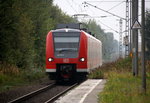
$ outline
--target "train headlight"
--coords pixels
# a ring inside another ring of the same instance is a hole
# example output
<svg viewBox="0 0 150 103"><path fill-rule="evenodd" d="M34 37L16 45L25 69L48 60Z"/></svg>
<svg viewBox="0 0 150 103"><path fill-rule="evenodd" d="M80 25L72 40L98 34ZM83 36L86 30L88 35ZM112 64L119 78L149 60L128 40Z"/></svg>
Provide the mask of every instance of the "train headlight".
<svg viewBox="0 0 150 103"><path fill-rule="evenodd" d="M85 61L85 58L80 58L80 61L83 62Z"/></svg>
<svg viewBox="0 0 150 103"><path fill-rule="evenodd" d="M48 58L48 61L51 62L55 59L52 58Z"/></svg>

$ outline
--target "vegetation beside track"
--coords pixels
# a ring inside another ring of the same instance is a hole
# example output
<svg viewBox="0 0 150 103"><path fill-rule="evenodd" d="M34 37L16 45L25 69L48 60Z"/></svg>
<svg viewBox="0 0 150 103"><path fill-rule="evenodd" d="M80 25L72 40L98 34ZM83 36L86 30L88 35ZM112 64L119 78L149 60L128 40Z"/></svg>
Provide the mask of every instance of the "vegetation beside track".
<svg viewBox="0 0 150 103"><path fill-rule="evenodd" d="M0 63L0 92L6 91L11 89L15 87L26 85L28 85L32 83L37 83L35 82L42 80L40 79L46 77L45 72L45 70L40 68L38 68L27 70L20 69L13 65L5 64L1 65Z"/></svg>
<svg viewBox="0 0 150 103"><path fill-rule="evenodd" d="M89 78L103 78L107 79L107 82L103 91L99 95L99 99L100 103L149 103L150 99L150 86L149 88L150 82L150 64L147 63L147 90L146 94L143 94L141 88L141 71L139 71L139 76L135 77L132 75L131 64L131 59L129 58L125 59L121 59L113 63L106 64L104 65L99 69L98 69L89 75Z"/></svg>

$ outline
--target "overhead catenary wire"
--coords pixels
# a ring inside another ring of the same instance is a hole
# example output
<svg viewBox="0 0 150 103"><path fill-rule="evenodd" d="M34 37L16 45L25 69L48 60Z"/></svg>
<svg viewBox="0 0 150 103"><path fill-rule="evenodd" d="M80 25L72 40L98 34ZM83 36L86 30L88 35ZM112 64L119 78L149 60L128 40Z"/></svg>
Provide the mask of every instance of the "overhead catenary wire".
<svg viewBox="0 0 150 103"><path fill-rule="evenodd" d="M78 5L80 11L84 10L83 9L81 5L83 5L79 3L74 0L72 0L73 4Z"/></svg>
<svg viewBox="0 0 150 103"><path fill-rule="evenodd" d="M84 4L86 4L98 9L109 14L110 14L123 20L127 20L126 19L122 17L108 11L100 8L87 2L84 2Z"/></svg>
<svg viewBox="0 0 150 103"><path fill-rule="evenodd" d="M88 6L85 7L88 7L88 11L89 9L94 16L95 12ZM90 17L91 17L91 16L90 15Z"/></svg>
<svg viewBox="0 0 150 103"><path fill-rule="evenodd" d="M106 27L113 31L117 33L120 33L118 31L105 24L99 20L97 21L99 22Z"/></svg>
<svg viewBox="0 0 150 103"><path fill-rule="evenodd" d="M109 15L96 16L93 16L87 15L83 17L86 18L91 18L93 19L98 18L104 18L113 17ZM74 15L73 14L73 16L74 16Z"/></svg>
<svg viewBox="0 0 150 103"><path fill-rule="evenodd" d="M118 31L105 24L99 20L97 21L99 22L106 27L113 31L117 33L120 33ZM93 17L89 15L85 15L87 16L84 16L84 18L93 18ZM100 17L99 16L99 18L100 18Z"/></svg>
<svg viewBox="0 0 150 103"><path fill-rule="evenodd" d="M91 0L93 1L85 1L88 2L109 2L107 3L111 2L109 3L116 2L120 2L120 0L113 0L115 1L108 0L104 0L106 1L102 0L101 1L95 0L96 1ZM150 0L146 0L145 2L150 2ZM126 2L126 0L122 1L125 2ZM132 0L128 1L131 2L131 1ZM139 1L141 2L142 0Z"/></svg>
<svg viewBox="0 0 150 103"><path fill-rule="evenodd" d="M106 0L101 0L103 1L99 2L100 5L102 3Z"/></svg>
<svg viewBox="0 0 150 103"><path fill-rule="evenodd" d="M107 0L95 1L97 0L93 1L94 0L90 1L85 1L88 2L111 2L109 3L114 2L122 2L119 0L115 0L113 1L109 0L105 1ZM124 0L123 2L125 2Z"/></svg>
<svg viewBox="0 0 150 103"><path fill-rule="evenodd" d="M66 0L66 1L68 4L73 10L74 11L77 13L76 9L74 9L73 5L68 1L70 0Z"/></svg>
<svg viewBox="0 0 150 103"><path fill-rule="evenodd" d="M121 2L116 5L112 7L108 10L106 11L110 11L118 6L123 3L125 2L123 1Z"/></svg>

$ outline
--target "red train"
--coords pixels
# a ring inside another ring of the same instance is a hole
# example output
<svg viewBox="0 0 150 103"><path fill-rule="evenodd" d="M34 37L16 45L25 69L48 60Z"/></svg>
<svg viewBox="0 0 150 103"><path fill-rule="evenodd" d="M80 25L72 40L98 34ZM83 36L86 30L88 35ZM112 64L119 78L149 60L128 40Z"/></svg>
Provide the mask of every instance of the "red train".
<svg viewBox="0 0 150 103"><path fill-rule="evenodd" d="M50 31L47 36L46 41L46 71L51 79L55 79L58 81L69 79L70 80L75 79L82 76L86 76L91 70L98 67L102 65L102 45L101 41L97 39L89 34L82 30L76 29L66 28L62 28L64 29L58 29Z"/></svg>

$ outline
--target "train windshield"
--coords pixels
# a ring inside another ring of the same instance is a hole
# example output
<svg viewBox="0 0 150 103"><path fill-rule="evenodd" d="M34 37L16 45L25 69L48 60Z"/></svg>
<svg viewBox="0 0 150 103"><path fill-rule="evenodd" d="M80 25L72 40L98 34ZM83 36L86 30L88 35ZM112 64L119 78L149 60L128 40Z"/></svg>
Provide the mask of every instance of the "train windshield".
<svg viewBox="0 0 150 103"><path fill-rule="evenodd" d="M55 53L55 57L58 58L76 58L78 57L79 41L79 33L54 33L54 41Z"/></svg>

